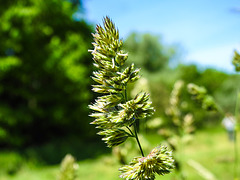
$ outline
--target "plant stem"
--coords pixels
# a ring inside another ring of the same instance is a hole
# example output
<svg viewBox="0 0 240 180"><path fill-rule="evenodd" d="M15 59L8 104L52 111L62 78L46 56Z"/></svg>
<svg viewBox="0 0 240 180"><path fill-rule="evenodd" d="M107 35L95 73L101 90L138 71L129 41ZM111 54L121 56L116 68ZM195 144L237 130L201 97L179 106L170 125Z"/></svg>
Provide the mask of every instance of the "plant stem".
<svg viewBox="0 0 240 180"><path fill-rule="evenodd" d="M131 133L132 137L136 137L135 136L132 131L127 125L126 127L129 131Z"/></svg>
<svg viewBox="0 0 240 180"><path fill-rule="evenodd" d="M237 93L237 98L235 110L235 121L234 136L234 157L235 155L234 162L234 179L237 180L238 178L238 153L237 138L237 130L239 129L237 129L239 125L238 116L239 100L240 95L239 90L238 88Z"/></svg>
<svg viewBox="0 0 240 180"><path fill-rule="evenodd" d="M137 130L136 121L132 124L134 124L134 135L133 133L129 127L126 128L130 131L131 134L133 134L136 140L140 150L143 157L145 157L140 143L137 133ZM127 87L126 85L124 93L125 101L126 103L128 99L127 94Z"/></svg>
<svg viewBox="0 0 240 180"><path fill-rule="evenodd" d="M237 180L238 178L238 154L237 139L237 133L235 129L234 134L234 152L235 156L234 160L235 158L234 169L234 180Z"/></svg>
<svg viewBox="0 0 240 180"><path fill-rule="evenodd" d="M179 170L179 178L180 180L184 180L185 179L184 176L183 168L184 158L184 145L183 138L185 134L184 135L183 127L182 129L183 124L181 123L182 124L178 126L179 133L178 138L179 138L178 143L178 153L177 151L178 156Z"/></svg>
<svg viewBox="0 0 240 180"><path fill-rule="evenodd" d="M124 93L125 101L126 103L128 101L127 92L127 86L126 84Z"/></svg>
<svg viewBox="0 0 240 180"><path fill-rule="evenodd" d="M143 157L145 157L141 146L140 142L138 138L137 131L136 122L134 122L134 126L135 136L137 142L140 150Z"/></svg>

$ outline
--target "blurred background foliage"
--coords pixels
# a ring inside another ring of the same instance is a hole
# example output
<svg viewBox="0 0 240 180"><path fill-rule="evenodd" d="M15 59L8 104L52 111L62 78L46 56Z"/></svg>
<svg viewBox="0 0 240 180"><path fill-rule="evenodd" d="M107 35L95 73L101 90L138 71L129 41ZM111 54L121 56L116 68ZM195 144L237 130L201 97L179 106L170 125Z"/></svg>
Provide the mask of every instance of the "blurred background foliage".
<svg viewBox="0 0 240 180"><path fill-rule="evenodd" d="M93 28L83 20L78 20L73 18L74 13L79 9L80 4L73 1L52 0L48 1L40 0L24 0L20 1L1 1L0 20L1 24L0 29L0 124L1 129L0 134L0 142L1 146L8 146L21 147L28 145L46 142L61 137L66 136L77 135L81 138L89 137L90 133L87 106L91 100L90 86L90 74L92 70L91 59L88 49L91 48L91 33Z"/></svg>
<svg viewBox="0 0 240 180"><path fill-rule="evenodd" d="M0 0L0 102L0 148L14 148L23 149L30 146L37 146L44 143L48 152L56 155L60 146L64 146L66 151L70 151L66 146L69 139L75 139L75 142L69 141L74 147L83 150L84 142L98 140L93 126L88 124L92 121L88 116L89 112L88 106L92 101L94 95L91 91L91 74L93 70L91 55L87 50L93 48L91 44L92 40L91 34L94 30L94 26L85 19L77 18L76 13L83 13L82 2L74 0L36 0L16 0L6 1ZM178 80L183 80L186 84L192 82L205 87L208 91L225 110L234 113L237 85L240 79L236 74L229 74L212 69L201 69L193 64L181 64L181 47L174 45L167 45L162 41L162 37L151 34L132 33L124 41L124 49L130 53L128 63L135 63L140 68L143 75L147 79L148 89L156 111L154 118L160 118L167 125L169 120L165 112L174 83ZM195 126L199 128L220 125L221 117L214 113L206 113L193 101L185 90L182 95L185 101L184 111L192 113L195 120ZM93 147L84 149L89 152L93 153ZM59 143L63 138L65 143ZM52 158L51 163L57 162ZM30 147L29 154L33 153ZM131 87L130 92L135 88ZM77 154L76 149L73 154ZM82 152L82 156L87 154Z"/></svg>
<svg viewBox="0 0 240 180"><path fill-rule="evenodd" d="M133 33L128 36L129 37L125 40L124 45L125 49L129 52L129 61L139 67L149 72L155 72L160 71L167 67L169 63L173 58L176 53L176 48L173 46L168 46L163 44L161 38L161 37L149 34L145 34Z"/></svg>

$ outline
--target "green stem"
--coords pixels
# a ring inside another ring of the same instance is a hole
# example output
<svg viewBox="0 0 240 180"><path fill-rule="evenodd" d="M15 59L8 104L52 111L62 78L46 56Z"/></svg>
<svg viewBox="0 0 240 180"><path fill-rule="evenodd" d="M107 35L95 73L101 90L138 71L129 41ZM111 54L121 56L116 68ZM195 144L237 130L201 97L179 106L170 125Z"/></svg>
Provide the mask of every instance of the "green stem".
<svg viewBox="0 0 240 180"><path fill-rule="evenodd" d="M125 99L126 103L128 99L127 94L127 86L126 84L124 93Z"/></svg>
<svg viewBox="0 0 240 180"><path fill-rule="evenodd" d="M127 125L126 127L129 131L130 132L132 137L136 137L135 136L132 131Z"/></svg>
<svg viewBox="0 0 240 180"><path fill-rule="evenodd" d="M240 93L239 92L239 88L237 91L237 98L235 110L235 121L234 136L234 157L235 155L234 162L234 179L237 180L238 178L238 153L237 138L237 129L239 125L238 116L239 101L239 97Z"/></svg>
<svg viewBox="0 0 240 180"><path fill-rule="evenodd" d="M238 178L238 154L237 139L237 133L235 129L234 132L234 155L235 153L234 157L235 156L234 160L235 158L234 162L235 160L234 165L234 179L237 180Z"/></svg>
<svg viewBox="0 0 240 180"><path fill-rule="evenodd" d="M135 136L137 142L140 150L143 157L145 157L143 151L138 137L137 132L136 122L134 122L134 126Z"/></svg>
<svg viewBox="0 0 240 180"><path fill-rule="evenodd" d="M182 122L181 125L178 126L179 133L178 138L179 138L178 145L178 153L177 151L178 156L179 170L179 179L183 180L185 179L184 176L183 168L184 158L184 145L183 138L185 134L184 135L184 131L182 127L183 127Z"/></svg>
<svg viewBox="0 0 240 180"><path fill-rule="evenodd" d="M129 127L126 128L130 131L130 132L133 136L134 135L134 136L136 140L140 150L143 157L145 157L140 143L137 133L136 121L132 124L134 124L134 134L133 133ZM127 94L127 87L126 85L124 93L125 101L126 103L128 99Z"/></svg>

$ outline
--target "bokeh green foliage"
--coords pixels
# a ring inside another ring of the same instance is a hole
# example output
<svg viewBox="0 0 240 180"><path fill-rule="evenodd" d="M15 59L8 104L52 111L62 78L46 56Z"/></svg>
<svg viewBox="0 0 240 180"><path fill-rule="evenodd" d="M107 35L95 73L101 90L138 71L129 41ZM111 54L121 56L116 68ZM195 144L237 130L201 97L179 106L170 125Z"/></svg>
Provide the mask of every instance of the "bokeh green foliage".
<svg viewBox="0 0 240 180"><path fill-rule="evenodd" d="M134 63L137 67L141 67L142 69L147 71L150 72L156 72L161 70L167 67L169 62L174 58L177 49L173 46L169 46L163 43L162 37L149 34L131 33L128 37L124 42L124 47L129 53L129 61Z"/></svg>
<svg viewBox="0 0 240 180"><path fill-rule="evenodd" d="M76 19L75 13L82 7L77 1L53 0L46 1L40 0L16 0L6 1L0 0L0 95L0 145L20 145L53 139L62 135L78 134L81 139L95 134L89 130L88 110L87 106L91 98L90 86L90 77L92 70L91 58L86 49L91 49L91 28L85 21ZM164 116L164 110L168 104L171 90L176 80L181 79L187 84L192 82L205 87L226 112L235 108L234 100L236 89L234 84L239 83L239 78L234 75L228 74L212 69L201 70L195 65L184 65L172 66L179 52L178 47L166 45L161 37L148 34L142 34L132 33L124 42L124 47L129 53L129 64L134 62L148 80L153 105L156 109L155 116ZM188 103L190 112L194 112L195 122L198 127L204 126L208 123L219 121L219 116L203 112L192 102L187 93L182 93Z"/></svg>
<svg viewBox="0 0 240 180"><path fill-rule="evenodd" d="M87 51L91 44L91 34L92 28L83 20L74 18L75 13L80 9L81 3L61 0L51 0L47 1L41 0L16 0L6 1L0 0L0 67L0 120L0 144L16 146L46 141L57 136L78 134L81 138L88 132L87 105L91 99L91 95L89 91L89 76L92 68L90 55Z"/></svg>
<svg viewBox="0 0 240 180"><path fill-rule="evenodd" d="M129 63L135 62L136 67L141 67L141 71L148 80L149 87L152 99L153 105L156 109L155 116L159 117L160 115L166 122L168 119L165 115L165 109L168 105L168 102L173 85L177 80L182 79L186 84L193 83L206 87L208 92L216 101L223 109L225 112L235 106L232 100L235 96L235 89L233 84L237 83L237 78L235 75L222 72L212 68L202 69L193 64L187 64L189 65L179 63L181 60L181 54L178 53L182 50L179 46L167 45L160 38L150 34L145 34L131 33L124 43L124 47L129 53ZM190 112L192 112L195 119L195 125L198 127L203 127L219 123L221 118L218 114L213 112L209 113L204 111L200 108L201 106L193 102L187 90L185 90L182 95L185 100L183 104L187 104L184 110ZM152 56L148 56L149 52ZM153 69L149 66L155 67ZM225 96L227 92L228 96Z"/></svg>

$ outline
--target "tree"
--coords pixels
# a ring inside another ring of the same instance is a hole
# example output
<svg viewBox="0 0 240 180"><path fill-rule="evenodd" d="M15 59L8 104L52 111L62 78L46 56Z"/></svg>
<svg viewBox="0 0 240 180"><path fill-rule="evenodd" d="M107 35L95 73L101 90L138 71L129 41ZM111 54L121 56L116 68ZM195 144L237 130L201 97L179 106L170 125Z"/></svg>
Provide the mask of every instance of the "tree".
<svg viewBox="0 0 240 180"><path fill-rule="evenodd" d="M138 67L142 67L146 70L150 72L155 72L161 70L167 66L169 62L174 56L176 53L176 49L175 47L171 47L163 44L159 36L155 36L150 34L142 34L132 33L126 40L124 46L127 51L129 51L129 61L134 62Z"/></svg>
<svg viewBox="0 0 240 180"><path fill-rule="evenodd" d="M80 4L69 1L59 0L51 0L47 1L41 0L1 1L0 12L0 107L0 125L5 131L4 137L1 138L2 145L20 145L46 141L57 136L75 133L82 135L87 132L88 119L82 117L87 117L87 106L91 98L89 90L89 76L92 68L91 64L90 55L87 51L91 45L91 28L85 21L73 19L73 16Z"/></svg>

